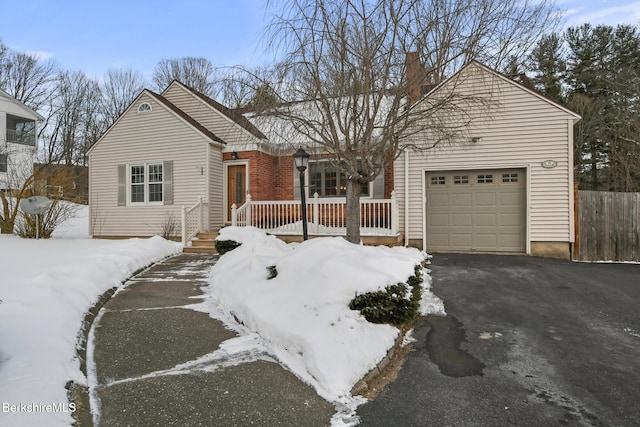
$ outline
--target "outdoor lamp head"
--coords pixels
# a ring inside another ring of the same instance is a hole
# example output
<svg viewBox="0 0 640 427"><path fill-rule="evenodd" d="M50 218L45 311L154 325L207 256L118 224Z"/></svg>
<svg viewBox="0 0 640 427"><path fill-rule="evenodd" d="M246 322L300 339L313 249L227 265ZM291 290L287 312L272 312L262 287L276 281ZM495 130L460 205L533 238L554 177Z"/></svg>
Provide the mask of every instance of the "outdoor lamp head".
<svg viewBox="0 0 640 427"><path fill-rule="evenodd" d="M308 161L310 156L307 152L300 147L293 155L295 165L298 171L303 172L305 171L308 165Z"/></svg>

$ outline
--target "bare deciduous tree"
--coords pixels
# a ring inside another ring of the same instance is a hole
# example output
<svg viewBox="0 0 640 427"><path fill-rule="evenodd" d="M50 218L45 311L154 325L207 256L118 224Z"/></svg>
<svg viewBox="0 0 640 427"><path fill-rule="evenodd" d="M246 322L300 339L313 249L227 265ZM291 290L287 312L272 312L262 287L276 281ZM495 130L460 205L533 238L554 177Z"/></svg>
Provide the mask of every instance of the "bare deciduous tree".
<svg viewBox="0 0 640 427"><path fill-rule="evenodd" d="M50 105L51 113L47 120L45 129L42 135L45 163L57 163L86 165L86 151L97 139L104 128L100 113L100 105L101 99L99 85L81 72L74 72L64 71L58 77L55 88L55 95Z"/></svg>
<svg viewBox="0 0 640 427"><path fill-rule="evenodd" d="M273 89L274 85L271 81L270 74L271 70L263 67L258 67L251 69L238 66L233 67L222 68L215 84L218 101L230 108L255 108L266 105L272 105L278 97Z"/></svg>
<svg viewBox="0 0 640 427"><path fill-rule="evenodd" d="M55 62L48 60L44 61L31 54L13 51L3 46L0 41L0 86L6 92L18 100L37 111L44 107L52 96L51 86L55 79L58 72L58 68Z"/></svg>
<svg viewBox="0 0 640 427"><path fill-rule="evenodd" d="M102 93L102 113L107 127L114 123L139 94L144 90L144 79L141 73L129 68L120 68L118 69L109 69L106 74L105 78L101 85Z"/></svg>
<svg viewBox="0 0 640 427"><path fill-rule="evenodd" d="M487 111L490 95L461 97L455 90L456 83L452 82L436 96L418 102L425 86L441 83L456 68L476 58L487 59L495 66L529 43L542 32L546 21L552 21L551 9L545 1L513 2L509 0L289 0L281 4L282 12L277 14L267 30L274 50L280 57L278 72L281 77L280 84L275 90L279 103L263 110L265 124L274 123L273 117L293 128L298 143L309 144L317 150L330 154L335 165L346 176L347 241L360 242L360 222L359 201L362 185L372 181L406 148L426 149L459 135L471 121L470 112L473 107L475 115ZM429 146L415 143L415 135L429 131Z"/></svg>
<svg viewBox="0 0 640 427"><path fill-rule="evenodd" d="M165 90L173 80L177 80L186 85L210 97L216 97L215 84L217 80L216 71L211 62L207 59L199 57L184 57L177 59L164 59L158 62L153 73L152 79L156 89L160 92Z"/></svg>

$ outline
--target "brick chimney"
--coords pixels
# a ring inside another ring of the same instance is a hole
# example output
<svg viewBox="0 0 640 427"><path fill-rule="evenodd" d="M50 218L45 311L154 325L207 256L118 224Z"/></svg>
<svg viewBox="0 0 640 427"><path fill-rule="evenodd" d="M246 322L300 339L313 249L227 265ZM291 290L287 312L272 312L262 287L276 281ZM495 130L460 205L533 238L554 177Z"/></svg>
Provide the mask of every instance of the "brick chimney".
<svg viewBox="0 0 640 427"><path fill-rule="evenodd" d="M406 60L405 64L406 70L406 92L408 104L412 105L419 101L422 95L421 90L422 81L424 77L422 68L418 52L408 52L406 55Z"/></svg>

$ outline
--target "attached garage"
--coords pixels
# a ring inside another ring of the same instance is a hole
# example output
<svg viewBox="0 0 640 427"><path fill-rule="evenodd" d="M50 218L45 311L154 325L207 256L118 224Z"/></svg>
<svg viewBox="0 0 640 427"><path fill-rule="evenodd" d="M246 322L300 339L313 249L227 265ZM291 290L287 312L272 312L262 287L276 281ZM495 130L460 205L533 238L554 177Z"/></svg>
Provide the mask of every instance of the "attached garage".
<svg viewBox="0 0 640 427"><path fill-rule="evenodd" d="M427 129L408 138L406 151L394 162L394 189L400 215L398 225L406 244L432 252L479 252L524 253L537 256L569 258L574 235L573 162L573 127L580 116L504 75L473 61L425 95L419 102L429 107L441 101L457 107L434 113L434 130L441 124L453 125L442 132ZM480 106L467 100L485 99ZM464 129L456 133L456 125Z"/></svg>
<svg viewBox="0 0 640 427"><path fill-rule="evenodd" d="M496 169L494 170L469 170L426 172L425 186L427 251L462 251L507 252L526 253L526 169Z"/></svg>

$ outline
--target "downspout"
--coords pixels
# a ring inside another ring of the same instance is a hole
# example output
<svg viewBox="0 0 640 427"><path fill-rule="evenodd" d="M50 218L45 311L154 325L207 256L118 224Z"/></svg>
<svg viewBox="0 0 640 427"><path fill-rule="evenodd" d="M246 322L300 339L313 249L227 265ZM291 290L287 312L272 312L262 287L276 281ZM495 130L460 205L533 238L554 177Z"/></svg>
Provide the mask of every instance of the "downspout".
<svg viewBox="0 0 640 427"><path fill-rule="evenodd" d="M405 148L404 157L404 221L404 226L405 246L409 246L409 153L407 148Z"/></svg>

